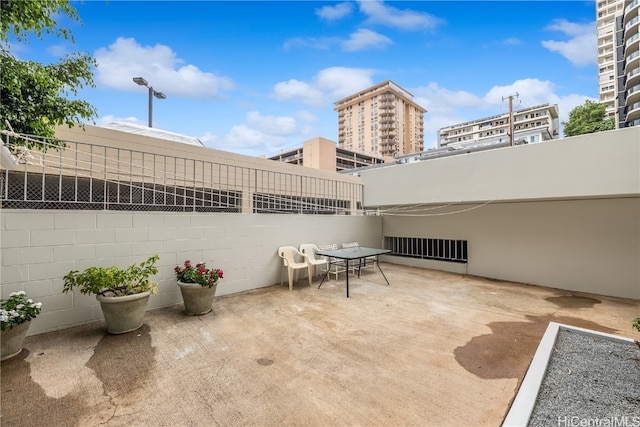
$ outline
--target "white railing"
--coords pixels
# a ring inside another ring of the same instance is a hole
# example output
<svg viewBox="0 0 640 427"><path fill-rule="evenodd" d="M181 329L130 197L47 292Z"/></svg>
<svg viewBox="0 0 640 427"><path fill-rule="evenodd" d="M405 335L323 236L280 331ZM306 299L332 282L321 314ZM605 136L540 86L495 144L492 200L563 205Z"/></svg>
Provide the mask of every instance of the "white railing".
<svg viewBox="0 0 640 427"><path fill-rule="evenodd" d="M45 140L35 141L49 147L45 151L27 150L14 138L8 138L4 146L17 155L17 168L0 168L0 200L2 208L27 209L76 209L209 212L337 214L356 214L362 203L362 185L347 180L321 178L304 174L304 170L297 174L227 164L78 142L65 142L65 148L59 150Z"/></svg>

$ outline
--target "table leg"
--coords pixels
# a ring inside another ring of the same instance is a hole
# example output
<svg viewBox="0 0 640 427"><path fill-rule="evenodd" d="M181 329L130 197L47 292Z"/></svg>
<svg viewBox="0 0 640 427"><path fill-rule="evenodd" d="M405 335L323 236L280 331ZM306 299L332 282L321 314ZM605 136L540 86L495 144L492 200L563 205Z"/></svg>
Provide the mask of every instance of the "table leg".
<svg viewBox="0 0 640 427"><path fill-rule="evenodd" d="M324 281L327 277L330 271L331 263L329 262L327 270L320 283L318 287L318 289L320 288Z"/></svg>
<svg viewBox="0 0 640 427"><path fill-rule="evenodd" d="M349 297L349 261L347 257L346 262L346 295L348 299Z"/></svg>
<svg viewBox="0 0 640 427"><path fill-rule="evenodd" d="M379 265L378 259L376 256L376 265L377 265L379 270L385 279L385 280L389 286L390 284L384 273Z"/></svg>

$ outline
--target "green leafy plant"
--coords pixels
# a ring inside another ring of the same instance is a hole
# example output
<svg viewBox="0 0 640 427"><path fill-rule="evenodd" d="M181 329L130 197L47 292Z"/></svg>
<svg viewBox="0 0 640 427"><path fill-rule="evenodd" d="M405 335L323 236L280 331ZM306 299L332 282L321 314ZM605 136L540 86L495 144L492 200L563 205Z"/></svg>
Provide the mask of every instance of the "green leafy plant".
<svg viewBox="0 0 640 427"><path fill-rule="evenodd" d="M0 93L0 130L12 130L19 134L35 135L49 138L46 142L30 138L12 138L12 145L45 151L49 147L64 148L64 142L55 138L55 127L65 124L71 127L75 125L83 126L85 122L97 117L97 111L91 104L78 98L80 91L85 87L95 87L93 80L93 70L97 65L95 59L88 54L76 52L67 55L56 63L47 64L16 58L10 51L17 51L22 43L28 43L31 37L43 40L45 35L50 35L74 42L71 30L61 25L69 20L72 27L82 23L77 11L70 0L22 1L0 1Z"/></svg>
<svg viewBox="0 0 640 427"><path fill-rule="evenodd" d="M632 322L632 326L638 330L639 332L640 330L640 317L637 318L633 320L635 321Z"/></svg>
<svg viewBox="0 0 640 427"><path fill-rule="evenodd" d="M183 283L191 283L200 284L201 286L210 288L217 284L217 281L223 277L223 270L219 269L208 269L204 263L199 263L192 265L190 260L186 260L183 265L183 267L177 266L174 269L177 280Z"/></svg>
<svg viewBox="0 0 640 427"><path fill-rule="evenodd" d="M36 317L41 311L42 303L33 301L32 299L28 299L24 291L10 293L8 300L0 300L0 328L2 331L10 329L17 325L31 320Z"/></svg>
<svg viewBox="0 0 640 427"><path fill-rule="evenodd" d="M76 271L72 271L64 277L64 283L63 292L67 293L77 286L82 294L92 294L106 296L122 296L135 294L149 291L153 294L157 294L158 291L156 282L151 280L150 276L157 274L158 270L154 263L159 260L159 255L153 255L147 260L139 264L133 264L125 269L121 269L115 266L107 267L89 267L82 272Z"/></svg>

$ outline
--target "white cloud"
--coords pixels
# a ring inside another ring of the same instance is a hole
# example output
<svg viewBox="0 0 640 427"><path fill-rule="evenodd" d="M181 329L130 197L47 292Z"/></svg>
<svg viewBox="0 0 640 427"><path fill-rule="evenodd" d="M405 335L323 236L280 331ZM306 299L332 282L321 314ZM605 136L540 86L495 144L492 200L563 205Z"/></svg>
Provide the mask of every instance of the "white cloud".
<svg viewBox="0 0 640 427"><path fill-rule="evenodd" d="M344 52L351 52L364 50L372 48L380 48L393 43L391 39L374 31L366 29L359 29L349 35L348 39L342 39L338 37L323 37L319 38L309 37L297 37L286 40L283 45L284 50L290 50L296 48L310 48L324 50L332 49L335 46L339 46Z"/></svg>
<svg viewBox="0 0 640 427"><path fill-rule="evenodd" d="M182 65L184 61L178 58L170 47L159 44L152 46L141 46L132 38L120 38L108 47L96 50L95 55L98 65L95 76L96 82L107 87L131 91L140 89L132 82L133 77L142 76L156 89L170 96L179 96L199 98L220 98L223 91L233 90L234 84L230 78L218 76L212 73L204 72L193 64Z"/></svg>
<svg viewBox="0 0 640 427"><path fill-rule="evenodd" d="M274 95L278 100L285 101L295 100L310 105L322 105L326 102L324 94L321 91L309 84L295 79L291 79L285 82L279 82L274 87Z"/></svg>
<svg viewBox="0 0 640 427"><path fill-rule="evenodd" d="M350 52L362 50L370 47L379 48L383 47L392 43L391 39L379 33L366 29L360 29L350 35L349 39L342 42L343 51Z"/></svg>
<svg viewBox="0 0 640 427"><path fill-rule="evenodd" d="M497 105L507 101L502 101L502 98L518 93L518 97L514 99L514 108L525 108L547 103L554 104L558 104L560 121L567 121L569 113L572 109L579 105L583 104L586 99L594 99L586 95L574 94L558 95L556 85L549 81L541 81L537 79L523 79L506 86L495 86L486 93L485 100L493 105ZM507 107L503 107L503 112Z"/></svg>
<svg viewBox="0 0 640 427"><path fill-rule="evenodd" d="M302 111L296 114L298 121L292 116L277 116L263 115L257 111L251 111L246 114L245 123L233 126L225 135L220 136L207 132L199 139L207 146L222 150L252 155L270 154L288 145L291 137L299 136L301 141L310 137L304 138L308 131L305 122L314 122L318 119L308 112ZM297 124L301 121L302 127Z"/></svg>
<svg viewBox="0 0 640 427"><path fill-rule="evenodd" d="M297 37L288 39L284 42L283 47L285 50L289 50L297 48L312 48L322 50L327 50L340 43L341 42L339 38L324 37L320 38L306 37Z"/></svg>
<svg viewBox="0 0 640 427"><path fill-rule="evenodd" d="M484 99L489 103L493 105L498 105L502 103L503 99L511 95L519 94L518 98L523 101L523 106L528 107L545 103L554 95L555 86L552 82L529 78L516 81L510 85L500 86L494 86L485 94Z"/></svg>
<svg viewBox="0 0 640 427"><path fill-rule="evenodd" d="M570 37L567 41L546 40L541 42L542 46L553 52L559 53L575 65L580 66L592 65L597 63L597 37L596 33L595 22L584 24L571 23L565 20L557 20L547 27L548 30L561 32Z"/></svg>
<svg viewBox="0 0 640 427"><path fill-rule="evenodd" d="M141 120L134 116L124 117L119 117L112 115L106 115L99 117L96 121L96 126L102 126L114 122L123 122L141 125L145 126L149 123L145 120Z"/></svg>
<svg viewBox="0 0 640 427"><path fill-rule="evenodd" d="M298 120L299 120L306 123L317 123L319 119L315 115L308 111L304 110L300 110L294 113L294 114Z"/></svg>
<svg viewBox="0 0 640 427"><path fill-rule="evenodd" d="M375 70L354 68L336 67L331 67L322 70L313 78L311 82L305 82L294 79L284 82L277 83L274 87L274 95L276 99L283 101L294 101L301 102L308 105L319 106L328 105L342 98L357 92L373 85L372 78Z"/></svg>
<svg viewBox="0 0 640 427"><path fill-rule="evenodd" d="M331 21L341 19L351 14L353 7L353 3L349 2L345 2L343 3L339 3L333 6L324 6L320 8L315 9L316 15L325 20Z"/></svg>
<svg viewBox="0 0 640 427"><path fill-rule="evenodd" d="M414 101L425 108L431 113L450 113L462 108L469 108L480 109L486 107L486 103L481 97L465 91L454 91L440 87L434 82L430 82L427 86L418 88L414 93Z"/></svg>
<svg viewBox="0 0 640 427"><path fill-rule="evenodd" d="M443 22L441 20L425 12L414 11L407 9L402 10L394 7L385 5L382 0L359 0L358 3L361 12L368 16L366 23L383 25L403 30L413 31L418 30L431 30Z"/></svg>
<svg viewBox="0 0 640 427"><path fill-rule="evenodd" d="M248 125L255 129L270 135L275 135L279 136L295 134L297 130L296 126L296 122L294 118L285 116L262 116L258 111L254 111L247 113L246 120Z"/></svg>
<svg viewBox="0 0 640 427"><path fill-rule="evenodd" d="M498 46L518 46L523 44L523 41L519 39L514 37L509 37L511 38L508 38L492 41L487 42L483 44L484 49L485 48L490 48Z"/></svg>

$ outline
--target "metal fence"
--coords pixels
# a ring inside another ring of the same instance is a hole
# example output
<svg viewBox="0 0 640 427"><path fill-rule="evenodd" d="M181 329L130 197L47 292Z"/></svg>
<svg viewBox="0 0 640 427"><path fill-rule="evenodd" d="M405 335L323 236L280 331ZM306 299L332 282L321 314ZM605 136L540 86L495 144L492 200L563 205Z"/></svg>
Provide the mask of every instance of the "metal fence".
<svg viewBox="0 0 640 427"><path fill-rule="evenodd" d="M65 148L61 150L50 148L44 151L22 150L19 168L0 170L1 207L16 209L76 209L213 212L332 214L359 214L362 208L362 185L345 180L320 178L305 174L301 166L301 173L296 174L139 151L78 142L65 142ZM14 152L21 149L9 140L4 146Z"/></svg>

